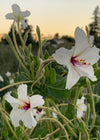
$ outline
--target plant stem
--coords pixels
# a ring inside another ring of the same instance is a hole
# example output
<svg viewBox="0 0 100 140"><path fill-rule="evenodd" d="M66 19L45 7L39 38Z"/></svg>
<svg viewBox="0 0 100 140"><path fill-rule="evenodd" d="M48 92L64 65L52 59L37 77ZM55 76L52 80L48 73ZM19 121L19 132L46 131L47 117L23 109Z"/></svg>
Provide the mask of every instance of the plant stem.
<svg viewBox="0 0 100 140"><path fill-rule="evenodd" d="M89 86L90 95L92 103L92 105L93 117L91 127L89 131L90 134L94 126L95 122L95 105L93 96L93 92L91 86L89 79L87 77L86 81L87 81L88 88Z"/></svg>
<svg viewBox="0 0 100 140"><path fill-rule="evenodd" d="M14 137L18 140L16 133L14 132L7 118L5 114L1 111L3 118L7 124L11 131Z"/></svg>
<svg viewBox="0 0 100 140"><path fill-rule="evenodd" d="M67 124L69 123L73 128L75 128L74 124L67 118L62 114L61 113L54 110L50 108L43 106L38 106L38 108L49 110L52 112L54 112L58 115L63 119L67 121L68 122L66 125L69 125Z"/></svg>
<svg viewBox="0 0 100 140"><path fill-rule="evenodd" d="M14 29L14 25L15 21L12 25L12 30L13 40L17 51L19 55L22 59L25 64L24 57L23 59L22 55L19 50L16 39Z"/></svg>
<svg viewBox="0 0 100 140"><path fill-rule="evenodd" d="M86 140L89 140L89 136L88 132L86 128L86 125L82 119L78 118L78 121L79 119L82 123L84 127L87 138Z"/></svg>
<svg viewBox="0 0 100 140"><path fill-rule="evenodd" d="M42 79L43 75L43 72L40 77L37 77L39 78L35 81L33 83L31 87L31 89L32 95L33 93L32 89L35 84Z"/></svg>
<svg viewBox="0 0 100 140"><path fill-rule="evenodd" d="M63 125L56 119L52 118L42 118L44 119L39 119L39 121L47 120L51 120L52 121L57 122L64 131L66 136L66 139L69 140L69 137L67 132Z"/></svg>
<svg viewBox="0 0 100 140"><path fill-rule="evenodd" d="M52 133L53 132L52 125L50 120L48 120L48 127L49 133ZM50 117L50 113L49 110L46 110L46 114L48 118ZM49 106L49 104L47 99L45 99L45 104L48 108ZM50 137L50 140L54 140L54 138L52 134Z"/></svg>
<svg viewBox="0 0 100 140"><path fill-rule="evenodd" d="M79 96L80 91L78 87L77 86L75 97L74 104L76 107L77 100Z"/></svg>
<svg viewBox="0 0 100 140"><path fill-rule="evenodd" d="M0 92L11 87L21 84L29 83L33 83L33 81L22 81L20 82L14 83L10 85L4 87L0 89Z"/></svg>
<svg viewBox="0 0 100 140"><path fill-rule="evenodd" d="M25 66L22 61L19 57L16 51L16 49L15 49L13 44L9 36L7 35L6 34L6 38L12 49L16 57L20 64L28 75L30 76L30 74L28 70Z"/></svg>
<svg viewBox="0 0 100 140"><path fill-rule="evenodd" d="M19 24L20 23L17 23L18 29L18 33L22 44L25 51L27 52L27 48L24 42L20 31Z"/></svg>

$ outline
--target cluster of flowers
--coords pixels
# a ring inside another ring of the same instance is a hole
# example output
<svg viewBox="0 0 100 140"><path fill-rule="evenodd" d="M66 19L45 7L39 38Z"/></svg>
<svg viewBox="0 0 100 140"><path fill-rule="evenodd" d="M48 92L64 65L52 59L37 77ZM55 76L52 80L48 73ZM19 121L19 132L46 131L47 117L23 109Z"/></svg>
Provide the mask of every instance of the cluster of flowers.
<svg viewBox="0 0 100 140"><path fill-rule="evenodd" d="M68 69L68 73L66 83L66 89L71 89L78 81L80 77L88 77L90 80L95 81L97 80L96 76L94 74L93 64L95 64L99 59L100 58L99 53L99 49L94 46L93 45L93 39L92 35L88 40L84 31L78 27L77 27L75 31L75 46L71 49L70 50L63 48L58 49L52 56L56 61L58 63L61 65L66 66ZM21 84L23 85L19 85L18 90L17 88L18 99L15 98L10 95L11 94L10 92L5 95L5 100L9 102L13 108L11 112L10 117L14 126L17 127L19 124L19 120L21 120L23 121L25 126L29 128L34 127L35 127L39 118L39 116L41 112L38 108L38 106L40 106L44 105L44 101L41 95L34 95L30 97L28 96L27 95L27 85L25 84ZM30 12L28 11L21 12L20 8L17 4L13 4L12 7L13 13L10 13L6 15L7 20L8 19L12 19L16 21L20 21L24 29L25 27L26 29L27 25L24 20L24 17L26 17L30 15ZM76 104L77 108L77 117L79 118L83 117L84 111L88 110L86 104L84 104L85 97L83 96L82 95L81 99L78 99Z"/></svg>

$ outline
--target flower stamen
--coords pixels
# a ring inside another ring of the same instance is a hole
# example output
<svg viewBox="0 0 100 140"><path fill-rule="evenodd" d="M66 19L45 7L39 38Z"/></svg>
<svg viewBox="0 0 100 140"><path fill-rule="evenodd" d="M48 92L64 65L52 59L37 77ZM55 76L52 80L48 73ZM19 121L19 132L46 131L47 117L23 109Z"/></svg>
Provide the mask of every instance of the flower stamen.
<svg viewBox="0 0 100 140"><path fill-rule="evenodd" d="M79 56L73 56L75 57L72 56L70 61L72 61L70 62L74 65L73 66L79 65L78 66L91 65L90 61L89 63L86 63L85 59L75 59Z"/></svg>
<svg viewBox="0 0 100 140"><path fill-rule="evenodd" d="M25 103L22 107L19 103L18 109L22 109L20 110L24 109L22 110L28 110L30 107L30 103Z"/></svg>

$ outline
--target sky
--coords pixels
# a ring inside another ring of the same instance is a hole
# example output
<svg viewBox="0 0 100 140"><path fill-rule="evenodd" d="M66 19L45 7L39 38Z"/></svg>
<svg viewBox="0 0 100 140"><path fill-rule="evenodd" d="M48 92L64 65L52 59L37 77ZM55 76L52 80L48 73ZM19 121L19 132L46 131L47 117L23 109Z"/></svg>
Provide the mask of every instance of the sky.
<svg viewBox="0 0 100 140"><path fill-rule="evenodd" d="M31 13L32 14L28 17L27 17L29 24L33 26L34 32L35 33L36 28L37 24L40 28L43 35L46 36L50 35L54 36L55 33L59 33L60 36L65 35L73 36L74 38L74 32L76 27L78 26L81 28L85 29L85 26L92 22L92 21L91 17L93 16L93 12L96 6L99 5L100 8L100 0L0 0L0 34L4 33L8 33L9 30L13 21L5 19L5 15L12 12L11 6L16 3L17 4L19 5L22 11L29 10Z"/></svg>

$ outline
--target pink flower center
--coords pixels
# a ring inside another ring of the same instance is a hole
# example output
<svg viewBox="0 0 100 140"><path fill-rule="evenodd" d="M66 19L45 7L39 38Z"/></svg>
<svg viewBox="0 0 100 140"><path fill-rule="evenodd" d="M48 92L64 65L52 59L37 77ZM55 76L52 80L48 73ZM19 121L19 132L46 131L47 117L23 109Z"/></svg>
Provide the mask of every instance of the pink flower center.
<svg viewBox="0 0 100 140"><path fill-rule="evenodd" d="M26 102L22 107L19 103L18 109L24 110L28 111L26 110L30 109L30 103L28 103Z"/></svg>
<svg viewBox="0 0 100 140"><path fill-rule="evenodd" d="M86 64L85 59L79 59L81 60L77 59L77 56L72 57L74 56L72 56L70 60L70 61L73 65L74 66L78 65L79 66L85 66L83 65L87 66L85 65L91 65L91 63L87 63Z"/></svg>

